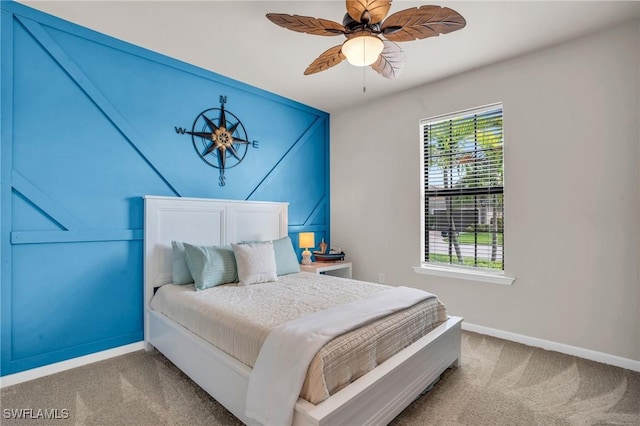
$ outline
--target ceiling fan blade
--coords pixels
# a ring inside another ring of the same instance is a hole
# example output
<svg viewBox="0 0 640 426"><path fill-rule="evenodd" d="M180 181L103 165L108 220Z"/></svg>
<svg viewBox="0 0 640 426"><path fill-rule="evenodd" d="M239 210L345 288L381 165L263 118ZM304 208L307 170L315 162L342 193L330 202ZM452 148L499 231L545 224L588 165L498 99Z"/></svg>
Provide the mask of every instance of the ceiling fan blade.
<svg viewBox="0 0 640 426"><path fill-rule="evenodd" d="M282 27L293 31L315 35L330 36L342 35L345 33L345 29L343 25L336 22L324 19L304 16L273 13L269 13L265 16L272 22Z"/></svg>
<svg viewBox="0 0 640 426"><path fill-rule="evenodd" d="M329 49L324 52L310 64L306 70L305 69L304 75L308 75L323 71L332 67L339 64L347 58L341 53L342 45L338 45Z"/></svg>
<svg viewBox="0 0 640 426"><path fill-rule="evenodd" d="M351 18L358 22L375 24L381 22L388 13L391 6L391 0L346 0L346 6L347 12ZM368 22L363 22L363 15L365 11L369 11Z"/></svg>
<svg viewBox="0 0 640 426"><path fill-rule="evenodd" d="M433 6L428 5L417 8L412 8L400 11L389 16L384 22L381 27L382 33L386 39L396 42L417 40L448 33L464 28L466 21L459 13L447 7Z"/></svg>
<svg viewBox="0 0 640 426"><path fill-rule="evenodd" d="M371 66L371 68L387 79L394 79L400 75L405 64L405 53L396 43L386 40L385 41L383 50L377 60Z"/></svg>

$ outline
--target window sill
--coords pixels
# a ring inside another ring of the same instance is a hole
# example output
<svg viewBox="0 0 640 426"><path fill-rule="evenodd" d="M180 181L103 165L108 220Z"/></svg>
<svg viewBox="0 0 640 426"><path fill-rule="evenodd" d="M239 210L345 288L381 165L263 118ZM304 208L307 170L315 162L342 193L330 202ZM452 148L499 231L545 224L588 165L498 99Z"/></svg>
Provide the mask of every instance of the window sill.
<svg viewBox="0 0 640 426"><path fill-rule="evenodd" d="M454 278L477 281L494 284L507 285L512 285L515 278L506 276L500 273L481 272L459 268L439 267L430 265L428 266L413 267L414 271L419 274L431 275L445 277Z"/></svg>

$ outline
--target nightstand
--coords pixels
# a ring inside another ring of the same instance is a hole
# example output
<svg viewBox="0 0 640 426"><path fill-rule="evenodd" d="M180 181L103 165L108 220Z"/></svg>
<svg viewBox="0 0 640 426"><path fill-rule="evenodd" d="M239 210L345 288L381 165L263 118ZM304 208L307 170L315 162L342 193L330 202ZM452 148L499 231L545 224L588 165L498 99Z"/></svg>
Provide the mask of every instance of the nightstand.
<svg viewBox="0 0 640 426"><path fill-rule="evenodd" d="M309 272L319 274L324 274L337 276L345 278L352 278L352 263L344 261L335 261L333 262L313 262L309 265L300 265L301 271Z"/></svg>

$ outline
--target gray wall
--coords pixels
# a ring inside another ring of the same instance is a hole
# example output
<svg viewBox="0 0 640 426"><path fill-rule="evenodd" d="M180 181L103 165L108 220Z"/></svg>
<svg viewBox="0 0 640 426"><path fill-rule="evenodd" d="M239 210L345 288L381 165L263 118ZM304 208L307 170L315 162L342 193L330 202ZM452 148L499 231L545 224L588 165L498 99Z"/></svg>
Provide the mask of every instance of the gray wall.
<svg viewBox="0 0 640 426"><path fill-rule="evenodd" d="M635 22L431 84L357 108L332 114L331 139L331 203L332 241L339 243L354 263L354 278L378 282L379 273L385 274L387 284L415 286L438 294L452 314L463 316L469 323L597 351L640 361L640 275L639 271L640 221L640 149L640 22ZM506 274L517 278L512 286L419 275L411 269L420 263L420 154L418 121L423 118L500 101L504 102L505 164L505 252Z"/></svg>

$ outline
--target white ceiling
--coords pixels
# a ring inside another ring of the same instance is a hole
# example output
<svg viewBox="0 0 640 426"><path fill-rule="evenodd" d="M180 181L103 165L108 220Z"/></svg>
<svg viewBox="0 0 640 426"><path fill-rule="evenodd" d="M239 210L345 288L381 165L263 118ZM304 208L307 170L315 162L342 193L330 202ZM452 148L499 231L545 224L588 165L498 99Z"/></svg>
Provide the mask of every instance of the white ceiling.
<svg viewBox="0 0 640 426"><path fill-rule="evenodd" d="M390 13L425 4L436 4L449 7L459 12L467 20L467 26L462 30L442 36L400 44L406 54L407 63L401 75L394 80L387 80L368 68L357 68L345 62L321 73L305 77L302 72L321 52L344 41L344 36L326 37L297 33L279 27L264 18L266 13L273 12L313 16L341 22L345 12L343 0L253 1L43 1L20 0L24 4L92 29L323 110L332 112L488 64L558 43L626 21L640 18L640 2L636 1L430 1L422 2L399 0L393 2Z"/></svg>

